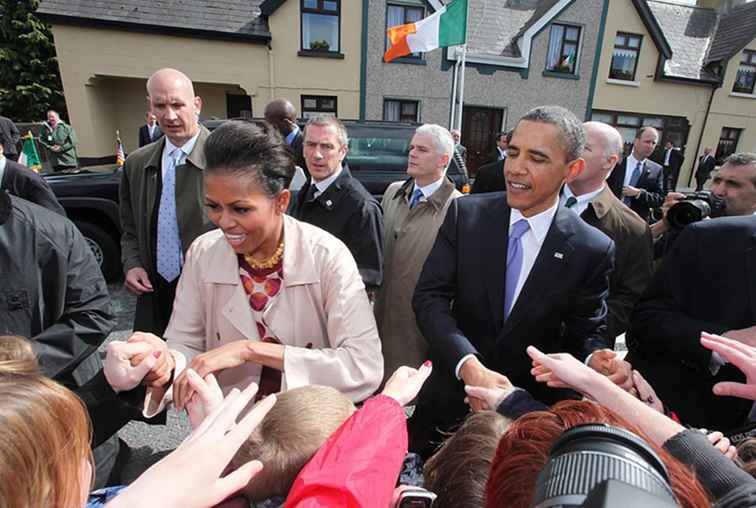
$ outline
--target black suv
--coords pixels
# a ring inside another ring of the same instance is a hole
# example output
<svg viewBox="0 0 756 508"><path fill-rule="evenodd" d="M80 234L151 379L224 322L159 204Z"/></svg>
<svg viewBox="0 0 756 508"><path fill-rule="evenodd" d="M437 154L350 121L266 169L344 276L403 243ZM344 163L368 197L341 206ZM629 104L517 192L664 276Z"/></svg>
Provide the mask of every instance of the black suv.
<svg viewBox="0 0 756 508"><path fill-rule="evenodd" d="M115 280L122 274L120 256L120 237L121 231L118 210L120 172L115 164L82 168L72 171L44 175L70 218L79 228L89 243L107 280ZM418 124L372 121L345 121L349 138L349 150L346 160L352 174L374 195L380 198L390 183L406 178L407 156L409 142ZM453 161L447 173L460 190L467 182L467 174ZM221 124L223 120L211 120L203 123L210 131Z"/></svg>

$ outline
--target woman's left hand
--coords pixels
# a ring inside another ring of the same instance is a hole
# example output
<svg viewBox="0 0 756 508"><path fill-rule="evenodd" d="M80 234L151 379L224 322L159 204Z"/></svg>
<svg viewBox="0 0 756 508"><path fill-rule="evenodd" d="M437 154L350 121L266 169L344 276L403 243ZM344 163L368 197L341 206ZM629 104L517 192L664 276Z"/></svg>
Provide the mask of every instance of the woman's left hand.
<svg viewBox="0 0 756 508"><path fill-rule="evenodd" d="M252 352L249 340L241 339L227 344L198 355L194 357L183 372L173 382L173 399L177 410L183 410L195 391L187 378L187 370L192 369L203 379L209 374L236 367L250 361Z"/></svg>

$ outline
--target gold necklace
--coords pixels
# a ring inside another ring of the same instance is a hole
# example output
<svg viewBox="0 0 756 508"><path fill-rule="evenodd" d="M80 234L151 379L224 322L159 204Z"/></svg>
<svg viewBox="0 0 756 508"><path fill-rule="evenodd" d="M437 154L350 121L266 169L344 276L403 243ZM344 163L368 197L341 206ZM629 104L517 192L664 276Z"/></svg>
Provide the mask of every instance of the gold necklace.
<svg viewBox="0 0 756 508"><path fill-rule="evenodd" d="M269 269L277 265L281 259L283 253L284 247L284 243L282 239L275 252L267 259L262 261L258 261L253 258L251 254L245 254L244 257L248 264L254 269Z"/></svg>

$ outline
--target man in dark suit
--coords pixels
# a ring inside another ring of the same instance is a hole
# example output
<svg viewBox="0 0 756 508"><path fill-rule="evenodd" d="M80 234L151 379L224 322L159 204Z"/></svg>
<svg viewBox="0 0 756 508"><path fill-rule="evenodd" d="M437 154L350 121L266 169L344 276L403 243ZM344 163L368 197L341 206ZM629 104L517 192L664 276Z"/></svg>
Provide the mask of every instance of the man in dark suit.
<svg viewBox="0 0 756 508"><path fill-rule="evenodd" d="M310 176L298 194L292 215L296 218L324 229L344 242L354 257L363 280L370 292L381 285L383 270L383 220L381 208L377 201L358 180L352 177L347 166L342 163L348 149L347 133L344 126L336 117L321 115L309 119L305 130L304 155Z"/></svg>
<svg viewBox="0 0 756 508"><path fill-rule="evenodd" d="M0 143L0 189L5 190L15 196L20 197L26 200L48 209L61 215L66 216L65 211L58 201L49 185L45 179L35 172L24 166L5 157L2 145Z"/></svg>
<svg viewBox="0 0 756 508"><path fill-rule="evenodd" d="M708 147L704 149L704 153L700 157L695 175L696 183L696 191L703 190L704 184L709 178L711 173L715 168L716 163L715 158L711 153L712 149Z"/></svg>
<svg viewBox="0 0 756 508"><path fill-rule="evenodd" d="M296 165L303 169L306 175L309 176L307 165L304 158L303 149L304 136L296 121L297 117L296 109L289 100L279 98L271 101L266 105L264 113L265 120L278 130L283 137L293 153Z"/></svg>
<svg viewBox="0 0 756 508"><path fill-rule="evenodd" d="M146 112L146 124L140 127L139 132L139 146L140 148L157 140L164 135L158 124L156 116L151 112Z"/></svg>
<svg viewBox="0 0 756 508"><path fill-rule="evenodd" d="M17 161L19 156L17 146L20 136L20 134L16 126L12 120L3 116L0 116L0 146L2 146L6 157L13 161Z"/></svg>
<svg viewBox="0 0 756 508"><path fill-rule="evenodd" d="M651 384L659 396L680 418L684 424L726 431L733 429L746 422L752 403L741 399L715 396L712 392L713 385L721 381L744 381L743 374L700 345L701 332L716 333L756 347L756 215L729 217L697 222L683 229L646 292L638 303L632 316L628 337L629 359Z"/></svg>
<svg viewBox="0 0 756 508"><path fill-rule="evenodd" d="M450 132L455 144L455 148L459 153L465 162L465 165L467 162L466 154L467 156L466 147L461 144L461 131L458 129L452 129Z"/></svg>
<svg viewBox="0 0 756 508"><path fill-rule="evenodd" d="M680 169L684 161L684 157L680 148L676 148L671 141L666 141L660 164L663 166L664 174L665 192L674 191L676 187Z"/></svg>
<svg viewBox="0 0 756 508"><path fill-rule="evenodd" d="M537 399L550 403L572 395L568 392L548 389L536 382L530 374L531 363L524 349L531 344L551 352L568 351L589 362L591 366L613 376L614 381L628 384L629 366L615 359L611 351L597 351L609 347L605 341L607 281L613 264L614 243L601 232L581 221L572 211L558 205L560 188L582 171L585 161L581 158L585 138L581 124L572 113L555 105L533 109L520 120L511 138L506 166L507 192L460 198L451 204L416 287L413 304L419 327L429 343L435 370L420 395L410 426L412 450L425 455L433 450L433 442L440 437L436 429L447 430L466 415L463 385L491 387L511 382L530 391ZM482 401L469 399L474 410L485 406Z"/></svg>
<svg viewBox="0 0 756 508"><path fill-rule="evenodd" d="M504 160L507 156L507 151L508 141L511 136L512 131L507 132L500 132L496 137L496 143L489 154L488 163Z"/></svg>
<svg viewBox="0 0 756 508"><path fill-rule="evenodd" d="M575 179L564 186L560 202L574 211L586 222L603 232L615 242L615 266L610 278L609 286L606 342L613 347L617 336L625 332L635 304L645 290L653 275L653 244L648 224L619 200L606 185L606 179L621 156L623 145L622 137L615 128L600 122L585 122L584 127L586 135L586 147L584 152L585 168Z"/></svg>
<svg viewBox="0 0 756 508"><path fill-rule="evenodd" d="M611 191L642 218L647 221L650 215L650 211L661 206L665 197L663 180L664 178L662 166L648 159L653 152L658 141L659 133L652 127L647 126L639 129L636 134L632 152L615 167L608 181Z"/></svg>
<svg viewBox="0 0 756 508"><path fill-rule="evenodd" d="M475 194L491 192L498 192L506 190L506 182L504 174L504 158L497 161L480 166L477 171L473 185L471 190L471 194Z"/></svg>

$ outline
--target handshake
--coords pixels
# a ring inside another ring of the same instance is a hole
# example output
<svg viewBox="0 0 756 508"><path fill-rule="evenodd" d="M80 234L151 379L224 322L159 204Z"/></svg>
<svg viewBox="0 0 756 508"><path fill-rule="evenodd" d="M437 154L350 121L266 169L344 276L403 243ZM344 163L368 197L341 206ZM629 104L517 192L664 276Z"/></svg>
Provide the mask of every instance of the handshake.
<svg viewBox="0 0 756 508"><path fill-rule="evenodd" d="M108 344L103 368L105 377L112 388L116 393L135 389L139 384L144 384L149 387L162 387L168 384L175 366L175 362L164 341L155 335L136 331L126 342L120 341L114 341Z"/></svg>

